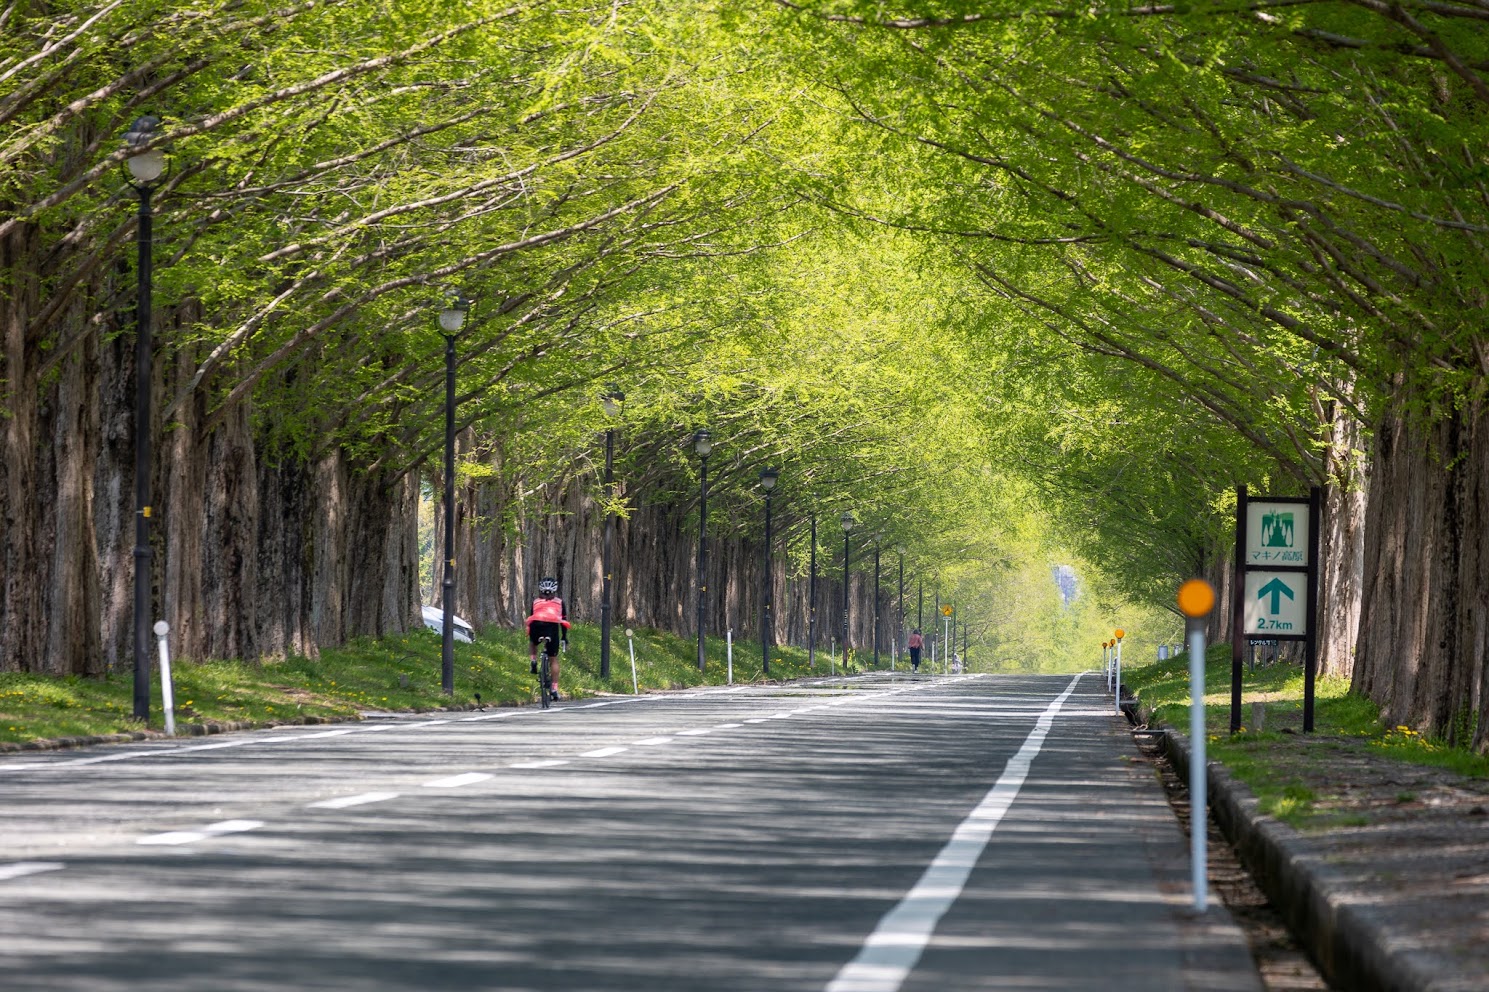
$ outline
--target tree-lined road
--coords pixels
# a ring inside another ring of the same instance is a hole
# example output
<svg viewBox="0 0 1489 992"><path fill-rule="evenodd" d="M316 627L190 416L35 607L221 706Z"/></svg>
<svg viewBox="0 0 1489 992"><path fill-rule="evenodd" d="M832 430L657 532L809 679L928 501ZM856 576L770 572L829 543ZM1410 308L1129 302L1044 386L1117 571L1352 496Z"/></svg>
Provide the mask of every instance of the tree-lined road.
<svg viewBox="0 0 1489 992"><path fill-rule="evenodd" d="M10 758L0 763L0 986L16 990L503 989L1253 989L1257 980L1242 940L1220 915L1188 920L1185 846L1154 778L1114 716L1098 676L916 678L885 675L566 703L557 708L391 718L336 728L301 728Z"/></svg>

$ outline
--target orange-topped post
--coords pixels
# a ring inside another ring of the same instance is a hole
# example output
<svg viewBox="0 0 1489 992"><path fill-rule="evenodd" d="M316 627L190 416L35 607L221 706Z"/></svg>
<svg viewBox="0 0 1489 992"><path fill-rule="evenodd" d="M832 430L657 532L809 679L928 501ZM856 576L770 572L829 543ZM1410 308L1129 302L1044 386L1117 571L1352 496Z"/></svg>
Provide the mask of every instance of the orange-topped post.
<svg viewBox="0 0 1489 992"><path fill-rule="evenodd" d="M1114 639L1112 643L1115 645L1113 686L1114 686L1114 702L1116 714L1121 716L1121 643L1126 631L1118 627L1114 632Z"/></svg>
<svg viewBox="0 0 1489 992"><path fill-rule="evenodd" d="M1205 694L1205 621L1215 605L1216 597L1213 587L1202 579L1192 579L1182 584L1177 595L1178 606L1186 618L1191 684L1190 736L1191 740L1190 770L1192 883L1196 911L1204 912L1207 900L1206 836L1207 784Z"/></svg>

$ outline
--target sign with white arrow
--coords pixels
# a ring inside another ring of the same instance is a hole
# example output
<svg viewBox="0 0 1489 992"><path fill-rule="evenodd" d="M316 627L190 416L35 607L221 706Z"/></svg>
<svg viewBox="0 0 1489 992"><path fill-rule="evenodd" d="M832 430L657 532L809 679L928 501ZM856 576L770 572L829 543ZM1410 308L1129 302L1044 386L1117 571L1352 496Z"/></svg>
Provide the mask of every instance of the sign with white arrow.
<svg viewBox="0 0 1489 992"><path fill-rule="evenodd" d="M1245 575L1244 590L1244 621L1246 633L1255 636L1301 636L1308 633L1309 608L1307 574L1302 572L1288 572L1257 570L1248 570Z"/></svg>

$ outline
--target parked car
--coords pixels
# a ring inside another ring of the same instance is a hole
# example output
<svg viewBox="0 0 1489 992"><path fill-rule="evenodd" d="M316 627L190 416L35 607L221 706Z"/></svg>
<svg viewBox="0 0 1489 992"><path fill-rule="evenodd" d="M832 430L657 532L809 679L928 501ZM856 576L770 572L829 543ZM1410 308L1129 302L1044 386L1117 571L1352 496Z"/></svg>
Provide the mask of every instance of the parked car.
<svg viewBox="0 0 1489 992"><path fill-rule="evenodd" d="M428 629L443 633L444 614L442 610L425 604L422 608L422 616L424 624ZM453 617L453 636L456 641L472 644L474 636L473 627L457 615Z"/></svg>

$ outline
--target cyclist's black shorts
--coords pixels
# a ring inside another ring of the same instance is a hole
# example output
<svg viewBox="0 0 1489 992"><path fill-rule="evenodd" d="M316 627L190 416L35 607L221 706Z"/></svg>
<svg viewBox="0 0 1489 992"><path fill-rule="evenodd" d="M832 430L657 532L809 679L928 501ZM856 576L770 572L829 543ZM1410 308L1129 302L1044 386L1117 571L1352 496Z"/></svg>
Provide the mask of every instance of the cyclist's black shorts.
<svg viewBox="0 0 1489 992"><path fill-rule="evenodd" d="M563 629L560 623L551 621L532 621L529 626L529 635L530 645L537 646L545 636L549 639L545 650L549 657L556 657L559 651L559 642L563 635Z"/></svg>

